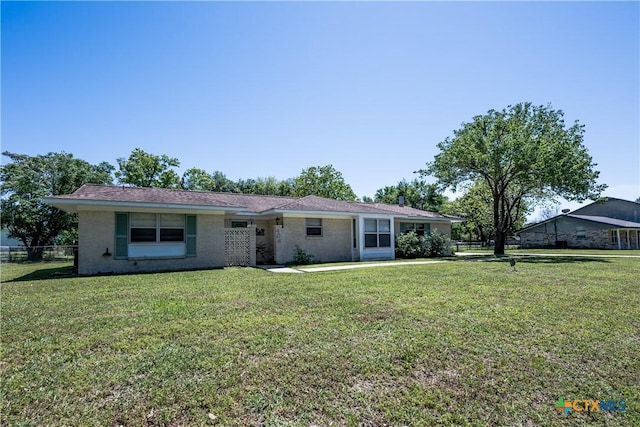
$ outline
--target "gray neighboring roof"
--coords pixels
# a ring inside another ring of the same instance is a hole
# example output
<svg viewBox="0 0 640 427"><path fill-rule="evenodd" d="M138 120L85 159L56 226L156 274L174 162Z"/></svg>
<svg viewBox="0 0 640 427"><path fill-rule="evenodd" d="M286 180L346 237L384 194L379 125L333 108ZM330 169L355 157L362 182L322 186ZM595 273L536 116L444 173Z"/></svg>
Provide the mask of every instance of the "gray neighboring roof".
<svg viewBox="0 0 640 427"><path fill-rule="evenodd" d="M546 223L552 222L558 218L565 217L586 221L600 223L612 226L612 228L640 228L640 223L612 218L601 216L578 215L572 214L562 214L546 220L524 227L516 232L520 233L532 228L539 226Z"/></svg>
<svg viewBox="0 0 640 427"><path fill-rule="evenodd" d="M231 211L261 214L281 212L299 212L372 214L400 216L415 218L457 222L463 219L404 206L373 203L342 201L310 195L302 198L231 193L223 193L136 187L113 186L86 184L71 194L47 197L45 202L55 205L90 205L94 204L123 206L127 204L138 205L156 205L217 208Z"/></svg>
<svg viewBox="0 0 640 427"><path fill-rule="evenodd" d="M594 216L582 215L568 214L567 216L574 218L606 224L614 226L618 228L640 228L640 223L612 218L601 216Z"/></svg>

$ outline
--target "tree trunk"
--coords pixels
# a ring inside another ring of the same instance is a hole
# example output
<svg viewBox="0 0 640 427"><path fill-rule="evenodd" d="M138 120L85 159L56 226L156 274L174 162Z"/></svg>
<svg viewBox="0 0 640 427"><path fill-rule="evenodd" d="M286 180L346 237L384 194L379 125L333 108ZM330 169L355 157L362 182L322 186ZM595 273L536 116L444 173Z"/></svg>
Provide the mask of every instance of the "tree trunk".
<svg viewBox="0 0 640 427"><path fill-rule="evenodd" d="M503 230L504 208L502 197L502 194L495 187L492 191L493 195L493 208L494 218L493 216L495 238L494 251L494 255L504 255L505 239L505 234Z"/></svg>
<svg viewBox="0 0 640 427"><path fill-rule="evenodd" d="M505 232L499 229L495 229L495 238L494 255L504 255L505 252L506 234Z"/></svg>
<svg viewBox="0 0 640 427"><path fill-rule="evenodd" d="M40 246L36 246L38 247L27 247L27 260L30 261L41 261L43 257L44 247Z"/></svg>

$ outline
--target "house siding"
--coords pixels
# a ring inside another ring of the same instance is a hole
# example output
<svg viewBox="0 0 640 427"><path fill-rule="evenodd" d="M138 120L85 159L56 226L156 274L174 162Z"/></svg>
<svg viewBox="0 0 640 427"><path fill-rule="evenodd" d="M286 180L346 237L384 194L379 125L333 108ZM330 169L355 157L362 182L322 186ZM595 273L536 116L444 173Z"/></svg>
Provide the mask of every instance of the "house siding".
<svg viewBox="0 0 640 427"><path fill-rule="evenodd" d="M447 235L449 238L451 235L451 224L449 223L441 223L437 222L439 223L431 223L431 230L434 231Z"/></svg>
<svg viewBox="0 0 640 427"><path fill-rule="evenodd" d="M618 219L635 222L640 222L640 203L617 199L610 199L604 202L599 202L593 203L575 210L571 214L579 215L600 216Z"/></svg>
<svg viewBox="0 0 640 427"><path fill-rule="evenodd" d="M298 246L308 254L314 256L313 262L327 262L352 261L352 255L351 218L339 219L322 218L322 236L306 237L306 223L305 218L297 217L285 217L282 225L274 227L275 245L275 261L279 264L285 264L291 262L293 258L295 247Z"/></svg>
<svg viewBox="0 0 640 427"><path fill-rule="evenodd" d="M128 273L212 268L224 266L224 217L220 215L197 215L196 256L168 258L144 258L119 260L114 258L115 213L98 211L79 211L79 274L86 275L116 273ZM111 256L103 255L108 247Z"/></svg>

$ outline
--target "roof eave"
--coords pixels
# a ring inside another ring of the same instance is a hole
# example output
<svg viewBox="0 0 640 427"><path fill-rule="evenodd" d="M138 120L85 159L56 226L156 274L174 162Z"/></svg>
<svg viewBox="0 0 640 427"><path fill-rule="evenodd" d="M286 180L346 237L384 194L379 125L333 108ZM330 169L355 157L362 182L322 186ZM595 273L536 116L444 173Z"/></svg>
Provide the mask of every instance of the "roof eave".
<svg viewBox="0 0 640 427"><path fill-rule="evenodd" d="M77 212L86 208L93 210L96 208L109 208L116 209L120 208L135 209L164 209L179 210L202 211L228 211L239 212L247 210L243 207L214 206L183 204L165 203L136 202L128 201L114 201L84 200L50 197L42 199L47 203L59 209L71 212Z"/></svg>

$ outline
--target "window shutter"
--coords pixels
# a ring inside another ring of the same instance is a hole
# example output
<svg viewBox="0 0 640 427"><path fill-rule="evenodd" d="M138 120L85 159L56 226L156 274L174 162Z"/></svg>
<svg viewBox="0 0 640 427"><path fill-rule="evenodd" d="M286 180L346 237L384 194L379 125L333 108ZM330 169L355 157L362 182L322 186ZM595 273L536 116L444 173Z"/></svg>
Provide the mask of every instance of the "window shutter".
<svg viewBox="0 0 640 427"><path fill-rule="evenodd" d="M186 256L196 256L196 221L197 215L186 215Z"/></svg>
<svg viewBox="0 0 640 427"><path fill-rule="evenodd" d="M115 219L116 223L115 230L115 242L114 259L128 259L128 239L129 217L128 213L116 213L116 217Z"/></svg>

